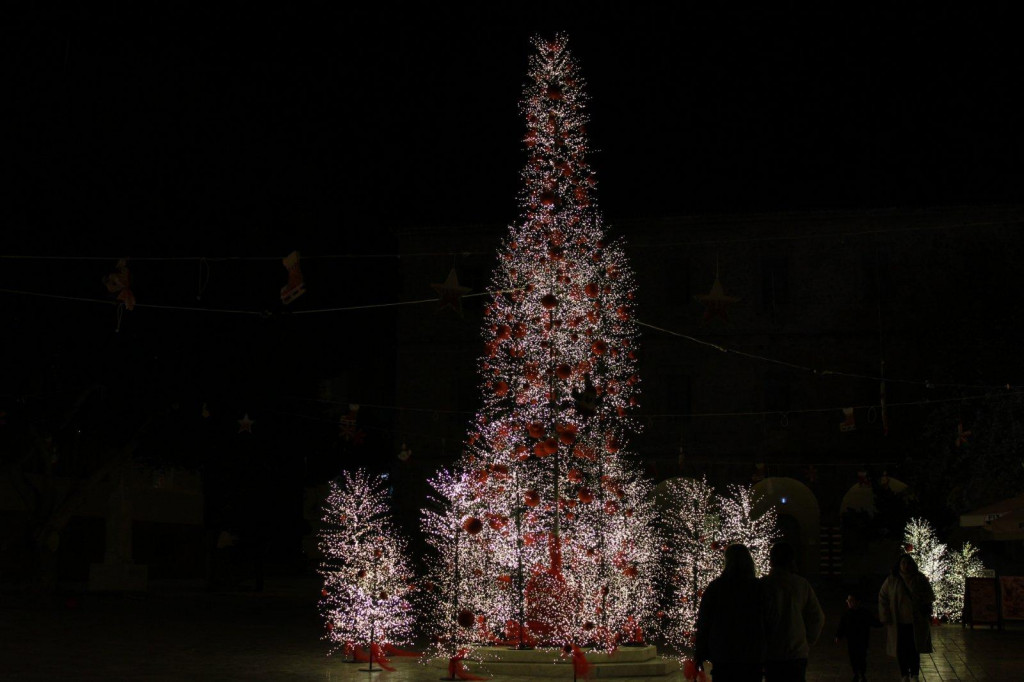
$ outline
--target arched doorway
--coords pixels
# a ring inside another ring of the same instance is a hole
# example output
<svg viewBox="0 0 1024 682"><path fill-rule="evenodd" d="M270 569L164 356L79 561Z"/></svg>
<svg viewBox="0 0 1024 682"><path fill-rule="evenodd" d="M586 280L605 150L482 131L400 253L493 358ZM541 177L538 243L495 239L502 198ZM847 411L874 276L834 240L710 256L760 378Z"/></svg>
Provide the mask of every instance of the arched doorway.
<svg viewBox="0 0 1024 682"><path fill-rule="evenodd" d="M770 508L774 509L779 521L779 528L782 539L791 543L796 552L798 571L804 575L815 575L819 572L820 556L819 536L820 532L820 508L814 493L803 483L795 479L786 477L769 477L755 484L753 491L756 499L754 513L763 513Z"/></svg>

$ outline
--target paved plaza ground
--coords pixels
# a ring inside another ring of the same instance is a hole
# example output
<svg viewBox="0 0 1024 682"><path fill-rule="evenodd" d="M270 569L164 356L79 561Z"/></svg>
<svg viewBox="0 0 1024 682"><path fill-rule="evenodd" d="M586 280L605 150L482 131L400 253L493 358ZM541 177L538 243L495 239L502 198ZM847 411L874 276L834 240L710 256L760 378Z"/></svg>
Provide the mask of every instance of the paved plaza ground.
<svg viewBox="0 0 1024 682"><path fill-rule="evenodd" d="M268 580L265 592L212 593L187 585L153 585L147 594L67 594L43 601L23 594L0 594L0 680L156 680L206 680L222 682L241 680L318 682L373 679L382 682L432 681L439 679L438 671L408 659L394 661L398 671L370 674L358 671L362 667L326 657L315 606L320 587L313 579ZM1002 631L944 626L933 629L937 652L923 658L923 680L985 680L989 682L1014 682L1024 679L1024 625ZM822 586L818 589L829 618L822 639L812 648L808 679L814 682L848 681L850 677L844 646L835 646L831 640L843 605L842 589ZM894 661L885 656L882 630L873 630L868 677L869 681L897 680ZM656 679L680 681L679 674Z"/></svg>

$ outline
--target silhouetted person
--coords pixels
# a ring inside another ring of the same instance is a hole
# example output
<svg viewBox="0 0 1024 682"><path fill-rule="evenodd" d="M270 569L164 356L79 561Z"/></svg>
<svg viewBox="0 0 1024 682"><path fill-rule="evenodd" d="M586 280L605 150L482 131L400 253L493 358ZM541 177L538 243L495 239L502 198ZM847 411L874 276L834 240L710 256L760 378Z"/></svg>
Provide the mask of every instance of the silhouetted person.
<svg viewBox="0 0 1024 682"><path fill-rule="evenodd" d="M772 548L769 555L770 573L761 580L767 589L772 619L768 622L765 680L769 682L804 682L805 678L810 645L817 641L824 624L824 614L813 589L808 581L795 573L795 553L791 545L777 542Z"/></svg>
<svg viewBox="0 0 1024 682"><path fill-rule="evenodd" d="M902 682L918 682L920 669L920 654L932 652L930 625L934 595L933 590L927 578L920 572L914 559L908 555L903 555L883 584L879 594L879 618L887 627L887 655L897 657Z"/></svg>
<svg viewBox="0 0 1024 682"><path fill-rule="evenodd" d="M713 665L714 682L760 682L765 652L765 628L768 606L763 586L757 581L752 556L745 545L736 544L728 547L725 553L725 566L721 575L710 583L704 593L699 606L696 623L695 658L699 667L708 659Z"/></svg>
<svg viewBox="0 0 1024 682"><path fill-rule="evenodd" d="M853 671L853 682L866 682L866 660L868 647L870 639L870 627L881 625L874 614L861 607L857 595L849 594L846 601L848 607L841 618L835 637L836 645L844 637L847 641L847 646L850 664Z"/></svg>

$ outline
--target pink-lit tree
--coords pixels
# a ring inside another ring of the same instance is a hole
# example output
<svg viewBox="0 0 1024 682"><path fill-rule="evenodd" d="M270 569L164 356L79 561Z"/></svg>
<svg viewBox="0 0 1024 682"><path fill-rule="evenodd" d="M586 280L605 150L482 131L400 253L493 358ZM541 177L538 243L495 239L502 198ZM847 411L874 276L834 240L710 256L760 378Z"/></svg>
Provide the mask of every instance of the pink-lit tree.
<svg viewBox="0 0 1024 682"><path fill-rule="evenodd" d="M408 565L405 542L392 523L386 487L380 477L372 477L362 470L351 472L345 471L337 482L332 482L325 502L319 544L324 560L319 571L325 581L319 608L326 625L325 637L330 643L332 652L342 649L351 654L368 647L375 659L381 659L380 646L405 644L410 641L414 619L409 596L413 586L413 574Z"/></svg>
<svg viewBox="0 0 1024 682"><path fill-rule="evenodd" d="M634 318L634 278L620 242L609 239L595 203L595 176L587 161L585 96L581 74L561 35L552 40L535 39L522 111L526 119L527 164L522 172L521 216L501 245L483 328L485 352L479 363L483 401L467 440L466 453L453 472L443 474L434 482L444 511L426 520L452 580L457 555L460 576L443 613L467 624L458 636L473 641L499 640L519 643L589 643L605 647L640 639L654 623L659 547L650 486L632 464L627 443L638 427L630 414L637 405L639 389L635 352L639 333Z"/></svg>

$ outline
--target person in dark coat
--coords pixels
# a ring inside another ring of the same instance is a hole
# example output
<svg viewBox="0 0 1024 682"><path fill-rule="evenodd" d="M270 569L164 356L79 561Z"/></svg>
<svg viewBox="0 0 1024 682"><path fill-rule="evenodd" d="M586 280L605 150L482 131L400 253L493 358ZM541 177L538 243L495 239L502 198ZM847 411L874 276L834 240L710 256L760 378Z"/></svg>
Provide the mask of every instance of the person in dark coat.
<svg viewBox="0 0 1024 682"><path fill-rule="evenodd" d="M851 593L846 600L848 608L840 619L840 623L835 636L835 643L839 644L841 639L846 638L850 663L853 671L853 682L866 682L866 660L871 627L880 627L880 622L876 616L860 606L858 597Z"/></svg>
<svg viewBox="0 0 1024 682"><path fill-rule="evenodd" d="M914 559L908 554L904 554L893 568L891 573L884 583L879 594L879 618L887 627L887 655L896 657L900 668L901 682L918 682L920 670L920 654L933 652L930 625L934 600L934 592L929 580L920 572Z"/></svg>
<svg viewBox="0 0 1024 682"><path fill-rule="evenodd" d="M696 623L695 660L702 669L706 661L712 662L714 682L760 682L765 653L766 638L765 627L768 620L768 604L764 588L756 578L754 563L748 548L740 543L727 547L725 554L725 566L721 575L709 584L703 595L699 606Z"/></svg>

